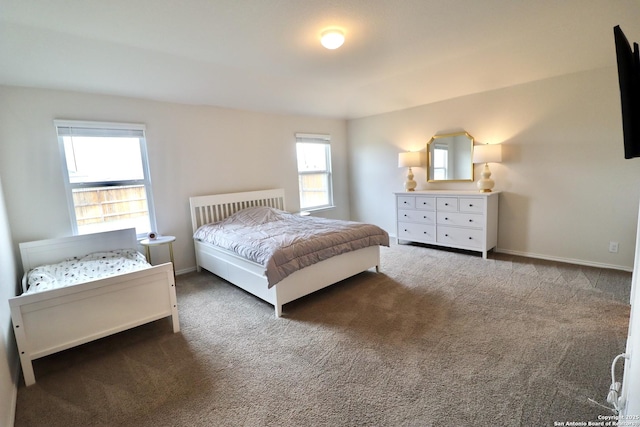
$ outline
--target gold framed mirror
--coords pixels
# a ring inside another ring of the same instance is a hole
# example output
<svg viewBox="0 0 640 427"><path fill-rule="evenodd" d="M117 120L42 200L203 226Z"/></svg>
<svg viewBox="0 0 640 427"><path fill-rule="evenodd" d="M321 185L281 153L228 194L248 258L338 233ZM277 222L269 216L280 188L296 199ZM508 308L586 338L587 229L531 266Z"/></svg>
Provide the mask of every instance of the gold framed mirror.
<svg viewBox="0 0 640 427"><path fill-rule="evenodd" d="M432 183L441 182L474 182L473 152L474 138L468 133L463 131L461 132L438 135L433 136L427 144L427 181Z"/></svg>

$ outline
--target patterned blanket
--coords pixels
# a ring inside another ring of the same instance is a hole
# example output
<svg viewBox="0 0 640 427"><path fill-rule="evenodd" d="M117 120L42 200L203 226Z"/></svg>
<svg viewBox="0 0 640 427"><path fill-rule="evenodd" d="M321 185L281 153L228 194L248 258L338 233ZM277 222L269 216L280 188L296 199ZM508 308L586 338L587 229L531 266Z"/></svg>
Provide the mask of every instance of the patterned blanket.
<svg viewBox="0 0 640 427"><path fill-rule="evenodd" d="M115 275L122 274L146 268L150 266L143 255L132 249L124 249L115 251L91 253L83 257L71 258L56 264L40 266L33 269L28 273L27 280L28 285L26 294L63 287L95 280Z"/></svg>

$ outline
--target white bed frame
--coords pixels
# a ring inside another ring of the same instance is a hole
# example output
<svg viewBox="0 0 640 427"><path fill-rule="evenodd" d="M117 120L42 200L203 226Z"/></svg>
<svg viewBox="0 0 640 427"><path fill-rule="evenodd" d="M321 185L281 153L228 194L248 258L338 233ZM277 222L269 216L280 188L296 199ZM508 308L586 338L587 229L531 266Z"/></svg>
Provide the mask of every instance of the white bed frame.
<svg viewBox="0 0 640 427"><path fill-rule="evenodd" d="M45 356L162 318L171 316L174 332L180 331L173 268L172 263L165 263L151 268L71 286L24 295L9 299L12 320L25 382L28 387L36 382L32 361ZM20 249L25 273L39 265L57 263L69 257L81 256L94 252L138 247L135 229L115 231L22 243Z"/></svg>
<svg viewBox="0 0 640 427"><path fill-rule="evenodd" d="M282 305L374 267L379 271L380 259L379 246L372 246L336 256L307 267L292 274L269 289L263 265L252 262L233 253L194 239L196 258L196 265L198 272L203 268L275 306L276 317L282 316ZM191 197L190 202L193 232L204 224L220 221L240 210L255 206L268 206L285 211L284 189L267 190Z"/></svg>

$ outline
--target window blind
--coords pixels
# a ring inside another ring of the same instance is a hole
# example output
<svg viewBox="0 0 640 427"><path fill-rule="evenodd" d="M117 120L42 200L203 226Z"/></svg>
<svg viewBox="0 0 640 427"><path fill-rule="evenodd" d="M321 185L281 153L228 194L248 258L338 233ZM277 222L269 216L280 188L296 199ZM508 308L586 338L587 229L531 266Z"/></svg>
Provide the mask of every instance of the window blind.
<svg viewBox="0 0 640 427"><path fill-rule="evenodd" d="M54 123L56 127L58 136L95 137L125 137L144 138L145 126L141 124L99 123L93 122L71 121L64 121L56 120Z"/></svg>
<svg viewBox="0 0 640 427"><path fill-rule="evenodd" d="M296 142L301 143L313 143L330 144L330 139L331 139L330 135L322 134L297 133L296 133L295 135L296 139Z"/></svg>

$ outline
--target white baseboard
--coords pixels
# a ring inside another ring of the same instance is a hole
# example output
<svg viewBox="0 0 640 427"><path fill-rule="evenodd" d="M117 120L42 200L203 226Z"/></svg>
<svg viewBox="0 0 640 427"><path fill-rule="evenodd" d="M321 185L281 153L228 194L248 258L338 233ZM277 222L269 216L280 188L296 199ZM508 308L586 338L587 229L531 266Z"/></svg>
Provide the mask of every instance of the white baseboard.
<svg viewBox="0 0 640 427"><path fill-rule="evenodd" d="M560 262L571 264L600 268L619 270L629 272L633 272L633 267L587 261L578 259L559 257L528 252L510 250L497 247L493 249L494 252L525 257ZM390 235L397 243L398 241L396 236ZM440 248L436 245L429 245L435 249Z"/></svg>
<svg viewBox="0 0 640 427"><path fill-rule="evenodd" d="M558 257L554 256L539 254L528 252L517 251L499 248L494 248L495 252L519 256L546 260L593 267L625 271L629 272L633 272L633 267L602 263L571 258Z"/></svg>
<svg viewBox="0 0 640 427"><path fill-rule="evenodd" d="M4 415L5 418L4 423L0 423L2 426L13 427L15 423L16 408L17 404L18 385L20 378L21 372L18 354L14 344L14 352L10 353L13 356L9 362L9 369L12 381L9 401L6 405L7 411Z"/></svg>
<svg viewBox="0 0 640 427"><path fill-rule="evenodd" d="M196 271L196 267L194 266L189 268L183 269L179 269L181 270L176 271L176 276L179 275L190 273Z"/></svg>
<svg viewBox="0 0 640 427"><path fill-rule="evenodd" d="M15 423L15 416L16 412L17 402L18 387L16 382L13 388L12 393L10 399L12 400L9 404L10 411L7 415L6 424L4 424L8 426L13 427ZM16 368L16 377L20 372Z"/></svg>

